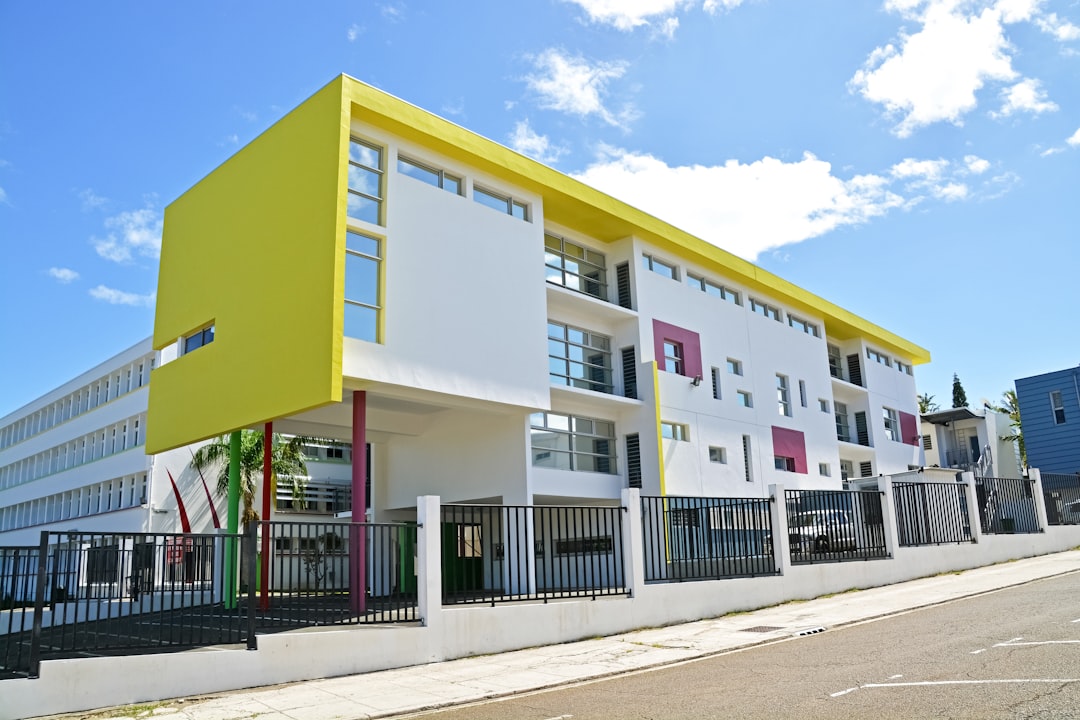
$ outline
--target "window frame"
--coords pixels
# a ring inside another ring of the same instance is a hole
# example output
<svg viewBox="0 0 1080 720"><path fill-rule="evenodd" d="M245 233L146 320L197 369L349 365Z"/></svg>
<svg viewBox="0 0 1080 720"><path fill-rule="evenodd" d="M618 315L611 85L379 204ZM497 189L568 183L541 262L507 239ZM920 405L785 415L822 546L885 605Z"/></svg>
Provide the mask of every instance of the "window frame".
<svg viewBox="0 0 1080 720"><path fill-rule="evenodd" d="M899 419L899 414L897 410L882 406L882 414L885 431L890 440L897 442L902 442L902 434Z"/></svg>
<svg viewBox="0 0 1080 720"><path fill-rule="evenodd" d="M464 178L427 163L416 160L399 152L397 156L398 161L397 172L400 174L446 191L458 196L464 196L465 192ZM402 169L403 165L429 173L434 176L434 182L429 182L425 177L420 177ZM446 187L447 179L451 180L457 184L456 190Z"/></svg>
<svg viewBox="0 0 1080 720"><path fill-rule="evenodd" d="M661 363L660 370L664 372L685 376L686 359L684 346L682 342L671 340L664 338L662 342L664 353ZM669 347L672 351L669 355Z"/></svg>
<svg viewBox="0 0 1080 720"><path fill-rule="evenodd" d="M509 195L491 189L481 184L473 183L473 201L483 206L498 211L503 211L510 216L531 223L532 217L530 205ZM489 199L495 202L485 202L479 199L478 195ZM504 208L498 207L497 202L506 203Z"/></svg>
<svg viewBox="0 0 1080 720"><path fill-rule="evenodd" d="M788 376L778 373L777 372L776 376L777 407L779 415L786 417L793 417L793 411L791 406L790 389L790 384Z"/></svg>
<svg viewBox="0 0 1080 720"><path fill-rule="evenodd" d="M614 394L614 372L611 349L612 339L608 336L555 320L549 319L547 323L548 356L549 362L548 373L553 385L581 389L608 394ZM596 368L602 373L603 381L592 380L586 374L579 377L569 374L564 375L552 372L551 360L563 362L568 374L575 365L581 366L584 373ZM552 343L560 343L566 351L564 355L554 355L551 351ZM598 353L606 364L593 363L590 358ZM562 329L562 337L556 337L552 335L553 326ZM581 360L573 358L573 348L581 349ZM580 333L582 337L580 342L572 338L573 333ZM557 382L555 378L560 378L566 382ZM592 344L596 341L602 341L602 344ZM579 382L589 386L583 388Z"/></svg>
<svg viewBox="0 0 1080 720"><path fill-rule="evenodd" d="M183 356L208 345L215 341L215 337L216 323L213 322L179 339L180 348L180 355Z"/></svg>
<svg viewBox="0 0 1080 720"><path fill-rule="evenodd" d="M720 298L737 306L742 306L741 293L724 285L716 283L702 276L687 271L687 284L692 287L703 292L707 295Z"/></svg>
<svg viewBox="0 0 1080 720"><path fill-rule="evenodd" d="M1052 415L1055 425L1059 425L1066 424L1067 419L1065 413L1065 409L1063 401L1063 393L1059 390L1051 390L1049 394Z"/></svg>
<svg viewBox="0 0 1080 720"><path fill-rule="evenodd" d="M607 301L608 293L606 258L605 254L559 235L545 231L545 268L560 273L561 283L549 277L545 278L548 283ZM579 266L586 266L585 269L596 269L600 278L593 278L579 272L575 272L567 268L568 260ZM582 250L581 258L566 253L567 246ZM569 276L576 279L579 287L574 287L567 281ZM587 289L590 284L595 284L598 292L591 292ZM558 257L558 265L554 265L548 256ZM551 247L550 241L558 241L558 249ZM594 261L598 256L600 263Z"/></svg>
<svg viewBox="0 0 1080 720"><path fill-rule="evenodd" d="M346 205L346 213L348 217L358 221L380 226L385 226L385 176L386 148L371 141L365 140L356 136L350 136L350 150L347 165L365 170L376 176L378 195L373 195L355 187L347 179L347 195L353 195L374 203L376 208L376 218L374 222L357 215L350 214L348 210L348 201ZM378 156L378 167L373 167L354 160L351 149L354 144L365 147L376 152Z"/></svg>
<svg viewBox="0 0 1080 720"><path fill-rule="evenodd" d="M749 297L749 304L751 312L776 321L781 323L783 314L781 310L777 307L759 300L753 297Z"/></svg>
<svg viewBox="0 0 1080 720"><path fill-rule="evenodd" d="M383 317L383 308L381 303L384 281L384 267L383 263L384 247L384 239L372 234L351 229L346 229L346 273L348 265L348 259L350 255L375 264L375 271L376 285L374 294L376 299L374 304L344 297L344 304L346 312L350 306L372 310L375 316L373 338L369 339L346 333L343 319L343 336L367 342L383 343L383 337L382 323ZM378 255L374 255L360 250L349 247L349 234L375 242ZM348 279L346 274L345 288L348 288Z"/></svg>
<svg viewBox="0 0 1080 720"><path fill-rule="evenodd" d="M709 461L712 463L719 464L727 464L727 457L726 448L718 446L708 446Z"/></svg>
<svg viewBox="0 0 1080 720"><path fill-rule="evenodd" d="M804 333L816 338L820 338L820 332L818 326L814 323L799 318L789 313L788 316L788 322L789 326Z"/></svg>
<svg viewBox="0 0 1080 720"><path fill-rule="evenodd" d="M726 367L728 373L737 376L743 376L744 374L742 361L730 357L726 359Z"/></svg>
<svg viewBox="0 0 1080 720"><path fill-rule="evenodd" d="M679 281L680 278L678 266L659 259L649 253L642 253L643 264L646 269L668 279ZM670 271L670 275L664 273L657 269L657 267L663 268Z"/></svg>
<svg viewBox="0 0 1080 720"><path fill-rule="evenodd" d="M753 409L753 392L742 390L737 390L736 393L737 402L740 407L749 408Z"/></svg>
<svg viewBox="0 0 1080 720"><path fill-rule="evenodd" d="M689 433L688 426L685 424L662 420L660 424L661 438L685 442L689 442Z"/></svg>
<svg viewBox="0 0 1080 720"><path fill-rule="evenodd" d="M616 422L609 420L549 411L543 411L531 414L529 419L530 437L530 453L534 467L571 472L590 472L599 474L618 475L618 466ZM550 433L568 437L567 448L535 446L532 440L536 432ZM605 454L579 448L578 443L579 438L585 441L608 441L609 452ZM607 460L608 470L578 468L578 456L586 456L594 459L594 463L598 460ZM568 457L567 468L536 463L540 454L544 454L544 459L556 455L562 455ZM566 429L553 425L549 422L551 417L564 418ZM611 431L610 435L595 432L597 422L609 427ZM591 431L578 430L579 423L590 423ZM536 424L539 417L541 424Z"/></svg>

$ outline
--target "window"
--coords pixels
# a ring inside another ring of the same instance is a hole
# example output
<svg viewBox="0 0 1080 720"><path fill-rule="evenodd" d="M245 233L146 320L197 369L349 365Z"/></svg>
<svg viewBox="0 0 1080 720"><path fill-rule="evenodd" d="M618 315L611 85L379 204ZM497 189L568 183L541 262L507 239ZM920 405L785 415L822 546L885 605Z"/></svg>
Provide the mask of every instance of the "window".
<svg viewBox="0 0 1080 720"><path fill-rule="evenodd" d="M842 358L838 347L830 343L827 346L830 374L833 378L844 380Z"/></svg>
<svg viewBox="0 0 1080 720"><path fill-rule="evenodd" d="M819 463L819 475L825 477L831 477L831 469L829 463Z"/></svg>
<svg viewBox="0 0 1080 720"><path fill-rule="evenodd" d="M667 340L663 340L663 347L664 356L660 365L662 371L678 374L684 374L684 353L682 343Z"/></svg>
<svg viewBox="0 0 1080 720"><path fill-rule="evenodd" d="M716 367L711 367L712 393L713 398L718 400L721 399L720 369Z"/></svg>
<svg viewBox="0 0 1080 720"><path fill-rule="evenodd" d="M727 460L726 449L722 447L709 446L709 458L710 462L721 464L726 464Z"/></svg>
<svg viewBox="0 0 1080 720"><path fill-rule="evenodd" d="M845 481L854 476L854 471L852 462L848 460L841 460L840 464L841 478L844 482Z"/></svg>
<svg viewBox="0 0 1080 720"><path fill-rule="evenodd" d="M781 313L779 309L766 303L764 303L753 298L750 298L750 308L752 312L759 314L777 321L781 321Z"/></svg>
<svg viewBox="0 0 1080 720"><path fill-rule="evenodd" d="M183 355L210 343L214 341L215 325L211 325L183 338Z"/></svg>
<svg viewBox="0 0 1080 720"><path fill-rule="evenodd" d="M932 436L930 435L922 435L922 446L924 450L933 450Z"/></svg>
<svg viewBox="0 0 1080 720"><path fill-rule="evenodd" d="M606 267L604 255L555 235L547 234L545 238L545 251L546 281L602 299L607 300Z"/></svg>
<svg viewBox="0 0 1080 720"><path fill-rule="evenodd" d="M819 409L824 413L830 413L830 404L828 400L819 398Z"/></svg>
<svg viewBox="0 0 1080 720"><path fill-rule="evenodd" d="M678 269L674 266L657 259L652 256L647 254L643 254L643 264L645 268L670 279L678 280Z"/></svg>
<svg viewBox="0 0 1080 720"><path fill-rule="evenodd" d="M609 421L547 412L534 414L530 417L532 458L533 466L564 470L581 471L616 474L616 448L614 423Z"/></svg>
<svg viewBox="0 0 1080 720"><path fill-rule="evenodd" d="M463 194L463 183L461 178L441 170L399 155L398 160L398 172L405 175L419 180L433 186L443 189L458 195Z"/></svg>
<svg viewBox="0 0 1080 720"><path fill-rule="evenodd" d="M475 201L481 204L517 218L526 221L530 221L529 208L527 204L504 195L475 186L473 192Z"/></svg>
<svg viewBox="0 0 1080 720"><path fill-rule="evenodd" d="M835 402L835 420L838 440L845 442L851 442L851 436L847 408L845 403Z"/></svg>
<svg viewBox="0 0 1080 720"><path fill-rule="evenodd" d="M605 336L553 321L548 321L549 376L553 384L585 389L605 393L613 393L610 345L610 339Z"/></svg>
<svg viewBox="0 0 1080 720"><path fill-rule="evenodd" d="M752 393L742 390L737 390L737 396L738 404L743 407L749 408L753 408Z"/></svg>
<svg viewBox="0 0 1080 720"><path fill-rule="evenodd" d="M795 472L796 467L794 458L779 456L774 456L774 466L776 470L787 472Z"/></svg>
<svg viewBox="0 0 1080 720"><path fill-rule="evenodd" d="M661 434L663 438L684 441L688 441L688 429L686 425L668 422L661 422Z"/></svg>
<svg viewBox="0 0 1080 720"><path fill-rule="evenodd" d="M742 444L744 464L744 477L747 482L753 482L753 478L751 458L751 437L748 435L742 435Z"/></svg>
<svg viewBox="0 0 1080 720"><path fill-rule="evenodd" d="M726 362L728 373L739 376L743 376L743 366L741 361L730 358L728 358Z"/></svg>
<svg viewBox="0 0 1080 720"><path fill-rule="evenodd" d="M799 380L800 405L804 408L808 407L806 389L806 385L804 380Z"/></svg>
<svg viewBox="0 0 1080 720"><path fill-rule="evenodd" d="M819 330L817 325L788 314L788 325L814 337L820 337Z"/></svg>
<svg viewBox="0 0 1080 720"><path fill-rule="evenodd" d="M883 410L883 417L885 430L890 439L897 442L901 442L901 433L899 420L897 411L893 409L885 407Z"/></svg>
<svg viewBox="0 0 1080 720"><path fill-rule="evenodd" d="M346 235L344 327L343 335L371 342L379 342L381 251L381 240L370 236L350 231Z"/></svg>
<svg viewBox="0 0 1080 720"><path fill-rule="evenodd" d="M776 380L778 411L780 415L791 417L792 413L789 395L788 379L785 375L776 374Z"/></svg>
<svg viewBox="0 0 1080 720"><path fill-rule="evenodd" d="M349 216L376 225L383 224L382 212L383 192L383 148L352 137L350 144L348 179L348 207L347 212Z"/></svg>
<svg viewBox="0 0 1080 720"><path fill-rule="evenodd" d="M874 350L867 348L867 358L887 367L892 367L891 359L886 355Z"/></svg>
<svg viewBox="0 0 1080 720"><path fill-rule="evenodd" d="M1054 418L1055 424L1064 424L1066 419L1062 395L1061 391L1050 391L1050 402Z"/></svg>
<svg viewBox="0 0 1080 720"><path fill-rule="evenodd" d="M896 366L898 371L908 375L912 375L912 366L899 360L896 360Z"/></svg>
<svg viewBox="0 0 1080 720"><path fill-rule="evenodd" d="M687 283L692 287L706 293L708 295L714 296L737 305L742 305L741 297L739 293L731 289L690 273L687 273Z"/></svg>

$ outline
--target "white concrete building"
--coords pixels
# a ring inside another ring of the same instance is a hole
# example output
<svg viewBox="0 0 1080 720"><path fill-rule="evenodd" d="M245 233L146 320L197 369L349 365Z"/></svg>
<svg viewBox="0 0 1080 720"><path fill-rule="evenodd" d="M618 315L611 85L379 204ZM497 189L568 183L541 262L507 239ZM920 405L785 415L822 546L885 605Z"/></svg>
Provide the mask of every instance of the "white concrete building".
<svg viewBox="0 0 1080 720"><path fill-rule="evenodd" d="M1007 414L995 412L987 408L973 409L964 407L934 411L921 416L921 441L925 456L925 466L975 472L976 476L989 477L1018 478L1022 476L1016 443L1002 438L1015 434Z"/></svg>

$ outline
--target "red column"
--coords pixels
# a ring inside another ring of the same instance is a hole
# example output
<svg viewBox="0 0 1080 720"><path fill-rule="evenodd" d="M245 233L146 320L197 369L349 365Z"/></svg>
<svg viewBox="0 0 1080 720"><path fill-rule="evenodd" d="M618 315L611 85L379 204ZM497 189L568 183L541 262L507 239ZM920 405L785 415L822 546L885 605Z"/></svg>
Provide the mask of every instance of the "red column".
<svg viewBox="0 0 1080 720"><path fill-rule="evenodd" d="M269 595L268 591L269 581L270 531L271 499L273 490L272 485L272 422L267 422L264 428L263 459L263 473L262 524L260 576L260 608L265 611L269 609Z"/></svg>
<svg viewBox="0 0 1080 720"><path fill-rule="evenodd" d="M358 523L366 523L366 488L367 466L366 437L366 391L353 391L352 443L352 513L350 533L350 606L352 611L357 614L366 612L366 526Z"/></svg>

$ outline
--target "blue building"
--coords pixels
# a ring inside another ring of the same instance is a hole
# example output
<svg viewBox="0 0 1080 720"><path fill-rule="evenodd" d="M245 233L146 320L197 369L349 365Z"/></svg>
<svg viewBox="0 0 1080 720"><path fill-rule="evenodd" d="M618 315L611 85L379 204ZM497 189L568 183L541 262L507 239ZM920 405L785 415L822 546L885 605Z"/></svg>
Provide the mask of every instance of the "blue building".
<svg viewBox="0 0 1080 720"><path fill-rule="evenodd" d="M1080 366L1015 380L1015 386L1020 409L1022 430L1025 441L1028 464L1044 473L1080 473Z"/></svg>

